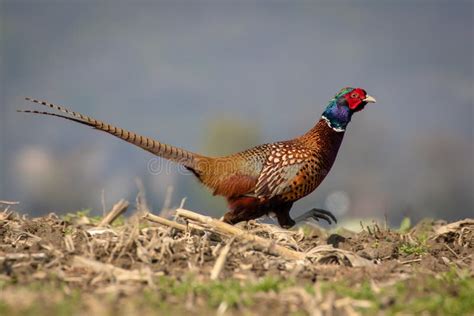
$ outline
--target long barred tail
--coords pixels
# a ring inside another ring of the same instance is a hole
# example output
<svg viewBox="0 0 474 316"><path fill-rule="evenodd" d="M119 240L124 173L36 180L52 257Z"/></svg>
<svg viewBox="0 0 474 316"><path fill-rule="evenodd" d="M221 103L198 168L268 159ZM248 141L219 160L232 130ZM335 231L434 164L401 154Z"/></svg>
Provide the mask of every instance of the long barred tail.
<svg viewBox="0 0 474 316"><path fill-rule="evenodd" d="M30 110L17 110L18 112L39 114L59 117L92 127L96 129L113 135L121 139L163 158L179 163L192 170L196 173L196 167L199 159L206 159L202 156L170 145L164 144L152 139L109 124L82 114L70 110L64 107L56 105L47 102L25 97L26 100L52 108L68 115L69 116L49 112Z"/></svg>

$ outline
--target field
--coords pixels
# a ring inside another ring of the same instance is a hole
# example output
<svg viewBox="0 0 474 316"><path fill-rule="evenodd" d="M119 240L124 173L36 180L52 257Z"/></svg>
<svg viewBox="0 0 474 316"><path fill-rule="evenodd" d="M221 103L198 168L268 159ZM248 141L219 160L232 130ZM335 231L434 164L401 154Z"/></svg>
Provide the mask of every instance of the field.
<svg viewBox="0 0 474 316"><path fill-rule="evenodd" d="M180 208L172 221L151 214L139 197L135 210L129 210L130 216L125 219L122 214L129 204L121 200L105 218L90 216L86 210L61 217L54 214L30 219L11 210L11 205L0 205L0 267L0 315L134 315L168 314L269 315L369 315L385 314L474 315L474 219L469 219L449 224L442 221L424 220L412 227L407 219L396 229L387 227L384 223L361 223L361 231L357 233L339 228L329 231L311 225L293 230L284 230L272 225L255 222L243 223L234 227Z"/></svg>

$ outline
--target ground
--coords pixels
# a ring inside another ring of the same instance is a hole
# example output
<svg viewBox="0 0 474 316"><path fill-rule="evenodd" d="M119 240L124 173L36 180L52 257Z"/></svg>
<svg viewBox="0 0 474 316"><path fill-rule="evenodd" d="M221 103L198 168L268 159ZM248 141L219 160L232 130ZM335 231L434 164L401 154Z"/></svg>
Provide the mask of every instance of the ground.
<svg viewBox="0 0 474 316"><path fill-rule="evenodd" d="M449 224L442 221L425 220L412 227L407 219L396 230L379 223L361 224L362 231L356 233L343 229L325 230L313 225L288 231L275 226L252 221L233 228L202 216L183 213L173 221L160 224L142 206L126 219L119 217L109 225L100 223L102 219L80 212L61 217L54 214L32 219L3 207L4 211L0 215L0 315L131 315L170 314L269 315L354 315L405 314L448 315L474 315L474 219L469 219Z"/></svg>

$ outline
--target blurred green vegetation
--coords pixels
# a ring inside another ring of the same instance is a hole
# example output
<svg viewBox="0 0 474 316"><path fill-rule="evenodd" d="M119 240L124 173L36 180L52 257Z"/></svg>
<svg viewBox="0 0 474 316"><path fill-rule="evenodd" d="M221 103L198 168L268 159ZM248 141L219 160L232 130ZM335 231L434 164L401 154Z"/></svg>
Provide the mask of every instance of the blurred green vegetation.
<svg viewBox="0 0 474 316"><path fill-rule="evenodd" d="M354 309L365 315L394 314L415 315L419 314L434 315L472 315L474 311L474 280L468 272L453 268L451 271L434 275L419 275L407 280L401 280L381 287L375 286L368 280L358 284L351 284L341 281L336 282L324 281L314 283L276 277L265 277L258 280L241 281L232 279L217 281L203 281L191 275L185 276L179 280L166 276L156 277L154 288L146 288L128 296L119 291L106 294L98 294L94 295L76 288L71 288L57 279L46 282L36 282L29 284L17 284L13 281L0 281L0 315L76 315L90 313L90 305L98 304L104 315L126 315L130 313L149 315L159 312L183 315L188 313L185 306L190 297L197 299L198 305L193 307L195 312L212 313L223 303L235 312L240 308L245 307L252 310L267 293L272 297L290 288L299 288L310 296L319 291L324 302L325 297L354 299ZM12 304L11 296L22 295L22 301L17 304ZM307 311L299 309L298 314L307 315ZM268 306L269 311L276 306Z"/></svg>
<svg viewBox="0 0 474 316"><path fill-rule="evenodd" d="M220 156L232 154L249 148L261 144L261 131L256 121L254 122L238 118L232 118L228 116L217 116L212 119L206 124L206 128L203 135L204 142L202 148L205 153L212 156Z"/></svg>

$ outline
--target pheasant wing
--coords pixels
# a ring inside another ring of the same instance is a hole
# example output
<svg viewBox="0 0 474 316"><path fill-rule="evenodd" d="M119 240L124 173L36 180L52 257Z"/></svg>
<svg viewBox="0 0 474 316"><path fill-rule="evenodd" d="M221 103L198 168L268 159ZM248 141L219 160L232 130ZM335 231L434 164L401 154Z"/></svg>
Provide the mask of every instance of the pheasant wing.
<svg viewBox="0 0 474 316"><path fill-rule="evenodd" d="M271 151L267 158L262 170L258 178L255 193L258 197L271 198L288 193L292 190L292 185L301 182L298 181L301 171L307 163L308 154L305 150L287 142L273 144L271 147Z"/></svg>

